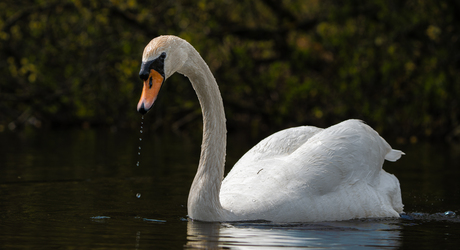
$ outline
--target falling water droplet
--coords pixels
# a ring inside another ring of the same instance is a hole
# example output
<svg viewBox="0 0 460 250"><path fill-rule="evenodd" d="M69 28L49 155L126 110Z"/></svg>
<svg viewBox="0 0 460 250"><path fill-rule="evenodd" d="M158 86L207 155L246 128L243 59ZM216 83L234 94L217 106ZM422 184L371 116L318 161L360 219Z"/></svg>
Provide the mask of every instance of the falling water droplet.
<svg viewBox="0 0 460 250"><path fill-rule="evenodd" d="M143 128L142 124L143 126L143 121L144 117L142 115L142 119L140 129L141 137L139 137L138 155L138 159L136 165L138 168L140 165L140 161L141 149L141 145L140 145L142 141ZM140 196L140 194L135 195L139 198Z"/></svg>
<svg viewBox="0 0 460 250"><path fill-rule="evenodd" d="M136 195L137 198L140 198L141 196L140 192L139 194L138 192Z"/></svg>

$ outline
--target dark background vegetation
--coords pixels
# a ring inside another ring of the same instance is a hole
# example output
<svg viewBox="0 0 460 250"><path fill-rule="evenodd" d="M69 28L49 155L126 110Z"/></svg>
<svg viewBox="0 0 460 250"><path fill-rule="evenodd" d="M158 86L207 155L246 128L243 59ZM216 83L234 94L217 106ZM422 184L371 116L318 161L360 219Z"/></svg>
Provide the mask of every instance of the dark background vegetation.
<svg viewBox="0 0 460 250"><path fill-rule="evenodd" d="M64 126L122 128L133 128L139 126L140 116L135 110L141 90L141 81L138 76L143 48L153 38L162 34L173 34L188 40L201 54L212 70L220 86L226 108L229 131L246 131L252 135L267 134L288 126L311 125L326 127L345 119L356 118L364 120L382 134L413 142L420 138L442 140L459 138L460 132L459 98L460 94L460 5L458 1L400 0L349 1L311 0L265 0L243 1L223 0L129 1L80 1L2 0L0 6L0 131L20 129L29 127L50 128ZM155 108L148 115L151 121L146 126L163 131L199 131L201 122L200 109L194 93L186 78L177 74L166 81Z"/></svg>

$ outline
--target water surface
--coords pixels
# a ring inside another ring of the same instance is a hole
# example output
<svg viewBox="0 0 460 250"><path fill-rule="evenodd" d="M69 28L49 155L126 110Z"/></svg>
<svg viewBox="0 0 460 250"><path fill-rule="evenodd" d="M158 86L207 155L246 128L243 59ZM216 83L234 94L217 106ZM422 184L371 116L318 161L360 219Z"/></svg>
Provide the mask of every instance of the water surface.
<svg viewBox="0 0 460 250"><path fill-rule="evenodd" d="M409 248L415 249L456 249L460 242L460 191L459 178L460 147L442 144L431 145L427 143L399 145L393 143L393 147L404 150L407 154L397 163L385 163L385 169L400 179L405 209L412 219L375 219L334 222L290 224L275 224L267 222L247 223L208 223L188 221L186 207L187 195L199 158L200 138L144 133L141 153L139 157L139 131L110 132L103 130L67 130L47 131L39 130L13 133L9 132L0 133L0 248L80 248L169 249L192 248L266 249L289 248L376 249L386 248L393 249ZM229 134L228 166L232 164L255 142L246 138ZM457 214L443 215L448 210Z"/></svg>

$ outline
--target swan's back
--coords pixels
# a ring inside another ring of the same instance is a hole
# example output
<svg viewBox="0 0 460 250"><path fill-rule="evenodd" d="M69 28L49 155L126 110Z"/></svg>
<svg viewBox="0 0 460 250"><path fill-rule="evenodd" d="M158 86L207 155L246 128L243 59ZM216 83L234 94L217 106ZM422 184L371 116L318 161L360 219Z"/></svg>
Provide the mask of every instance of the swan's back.
<svg viewBox="0 0 460 250"><path fill-rule="evenodd" d="M323 130L323 129L311 126L303 126L299 127L295 127L282 130L277 132L266 138L261 141L250 150L235 164L234 169L241 165L251 165L256 162L282 156L289 155L303 145L313 136L317 133Z"/></svg>
<svg viewBox="0 0 460 250"><path fill-rule="evenodd" d="M220 199L223 207L246 219L265 219L275 221L307 221L340 220L364 217L395 217L402 211L402 206L399 184L397 178L381 169L386 156L392 160L399 158L402 152L394 150L371 128L358 120L348 120L323 130L313 127L299 127L281 131L263 140L241 158L224 180L221 188Z"/></svg>

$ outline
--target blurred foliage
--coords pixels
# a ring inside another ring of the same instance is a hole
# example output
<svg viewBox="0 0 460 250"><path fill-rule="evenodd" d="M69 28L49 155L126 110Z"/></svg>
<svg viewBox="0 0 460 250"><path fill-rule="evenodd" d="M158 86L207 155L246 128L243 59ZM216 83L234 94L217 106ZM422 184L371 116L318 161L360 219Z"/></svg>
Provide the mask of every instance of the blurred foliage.
<svg viewBox="0 0 460 250"><path fill-rule="evenodd" d="M141 56L144 46L153 38L161 34L173 34L188 40L199 51L214 73L223 95L230 131L241 128L254 134L266 134L288 126L309 125L325 127L348 118L363 119L381 133L402 138L428 137L442 139L460 136L459 110L460 82L460 3L454 0L448 1L412 0L408 1L380 0L373 1L265 0L244 1L222 0L191 0L151 1L130 0L93 1L87 0L52 1L34 0L24 1L4 0L0 3L0 74L0 131L21 126L57 126L68 125L130 127L139 125L139 115L134 111L141 91L141 82L138 77ZM201 121L199 106L187 79L175 74L164 86L154 110L147 115L154 117L151 127L178 130L198 129Z"/></svg>

